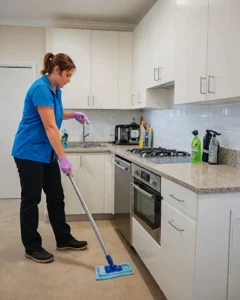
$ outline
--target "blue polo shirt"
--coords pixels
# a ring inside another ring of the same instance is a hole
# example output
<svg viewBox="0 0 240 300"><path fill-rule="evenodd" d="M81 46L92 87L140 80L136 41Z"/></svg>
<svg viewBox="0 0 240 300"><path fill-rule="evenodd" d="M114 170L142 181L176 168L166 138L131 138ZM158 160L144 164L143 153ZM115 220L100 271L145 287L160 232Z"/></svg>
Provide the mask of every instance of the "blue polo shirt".
<svg viewBox="0 0 240 300"><path fill-rule="evenodd" d="M56 94L52 89L49 79L46 75L42 75L42 77L35 81L29 89L26 95L24 105L22 119L19 125L14 141L12 151L12 156L16 158L25 159L45 163L50 163L53 149L49 141L39 113L36 106L48 106L54 109L56 123L58 128L61 127L63 116L63 109L61 95L61 91L59 87L56 88Z"/></svg>

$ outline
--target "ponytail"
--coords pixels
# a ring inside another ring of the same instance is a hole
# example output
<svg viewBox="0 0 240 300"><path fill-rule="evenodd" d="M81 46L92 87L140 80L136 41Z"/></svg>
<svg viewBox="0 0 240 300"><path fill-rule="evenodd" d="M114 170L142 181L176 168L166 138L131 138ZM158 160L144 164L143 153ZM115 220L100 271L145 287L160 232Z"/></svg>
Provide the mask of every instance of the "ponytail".
<svg viewBox="0 0 240 300"><path fill-rule="evenodd" d="M50 75L52 73L55 66L58 66L60 70L60 74L63 70L67 70L76 69L76 67L71 58L67 55L63 53L59 53L55 55L49 52L44 57L44 66L42 70L41 69L41 74L46 74Z"/></svg>

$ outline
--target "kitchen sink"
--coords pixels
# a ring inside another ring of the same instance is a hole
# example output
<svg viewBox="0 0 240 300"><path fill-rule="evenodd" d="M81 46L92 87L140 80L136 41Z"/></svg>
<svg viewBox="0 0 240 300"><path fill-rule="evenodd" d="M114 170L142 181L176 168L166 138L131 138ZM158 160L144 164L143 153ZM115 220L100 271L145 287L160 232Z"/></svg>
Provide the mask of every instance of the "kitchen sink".
<svg viewBox="0 0 240 300"><path fill-rule="evenodd" d="M72 146L70 143L69 147L70 149L81 148L87 148L90 149L88 148L96 149L100 148L104 148L108 147L104 144L100 143L89 142L84 143L86 144L80 143L74 143Z"/></svg>

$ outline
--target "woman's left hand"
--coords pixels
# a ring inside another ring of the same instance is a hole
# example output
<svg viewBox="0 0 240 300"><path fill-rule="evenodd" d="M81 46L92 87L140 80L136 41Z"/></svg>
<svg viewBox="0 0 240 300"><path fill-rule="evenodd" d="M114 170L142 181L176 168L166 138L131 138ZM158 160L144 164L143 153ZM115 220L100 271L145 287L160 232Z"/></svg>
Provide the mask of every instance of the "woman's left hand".
<svg viewBox="0 0 240 300"><path fill-rule="evenodd" d="M84 113L80 112L72 112L72 118L73 118L77 121L82 124L86 123L89 124L89 121L87 117Z"/></svg>

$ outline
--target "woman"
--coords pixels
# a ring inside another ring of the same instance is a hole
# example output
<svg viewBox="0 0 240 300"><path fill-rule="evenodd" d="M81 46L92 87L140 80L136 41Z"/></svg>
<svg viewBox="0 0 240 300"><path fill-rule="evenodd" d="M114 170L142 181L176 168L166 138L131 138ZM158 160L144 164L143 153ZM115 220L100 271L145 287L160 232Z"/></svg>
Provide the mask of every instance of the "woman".
<svg viewBox="0 0 240 300"><path fill-rule="evenodd" d="M67 175L72 175L71 165L64 152L61 142L59 130L63 119L74 119L83 124L84 122L89 123L88 119L85 114L78 112L63 112L61 94L61 90L70 80L74 73L76 68L72 60L68 55L60 53L55 56L51 53L47 53L44 58L44 68L41 72L42 76L32 84L26 95L22 118L14 142L12 152L19 174L21 187L21 203L20 212L21 234L22 241L25 248L25 256L37 262L44 263L54 261L54 256L42 248L42 240L40 235L37 230L38 226L38 205L41 200L41 196L42 188L45 193L50 222L54 232L57 246L57 250L73 249L74 250L84 250L87 246L87 241L78 241L70 234L70 226L66 223L64 207L64 194L61 182L60 170Z"/></svg>

